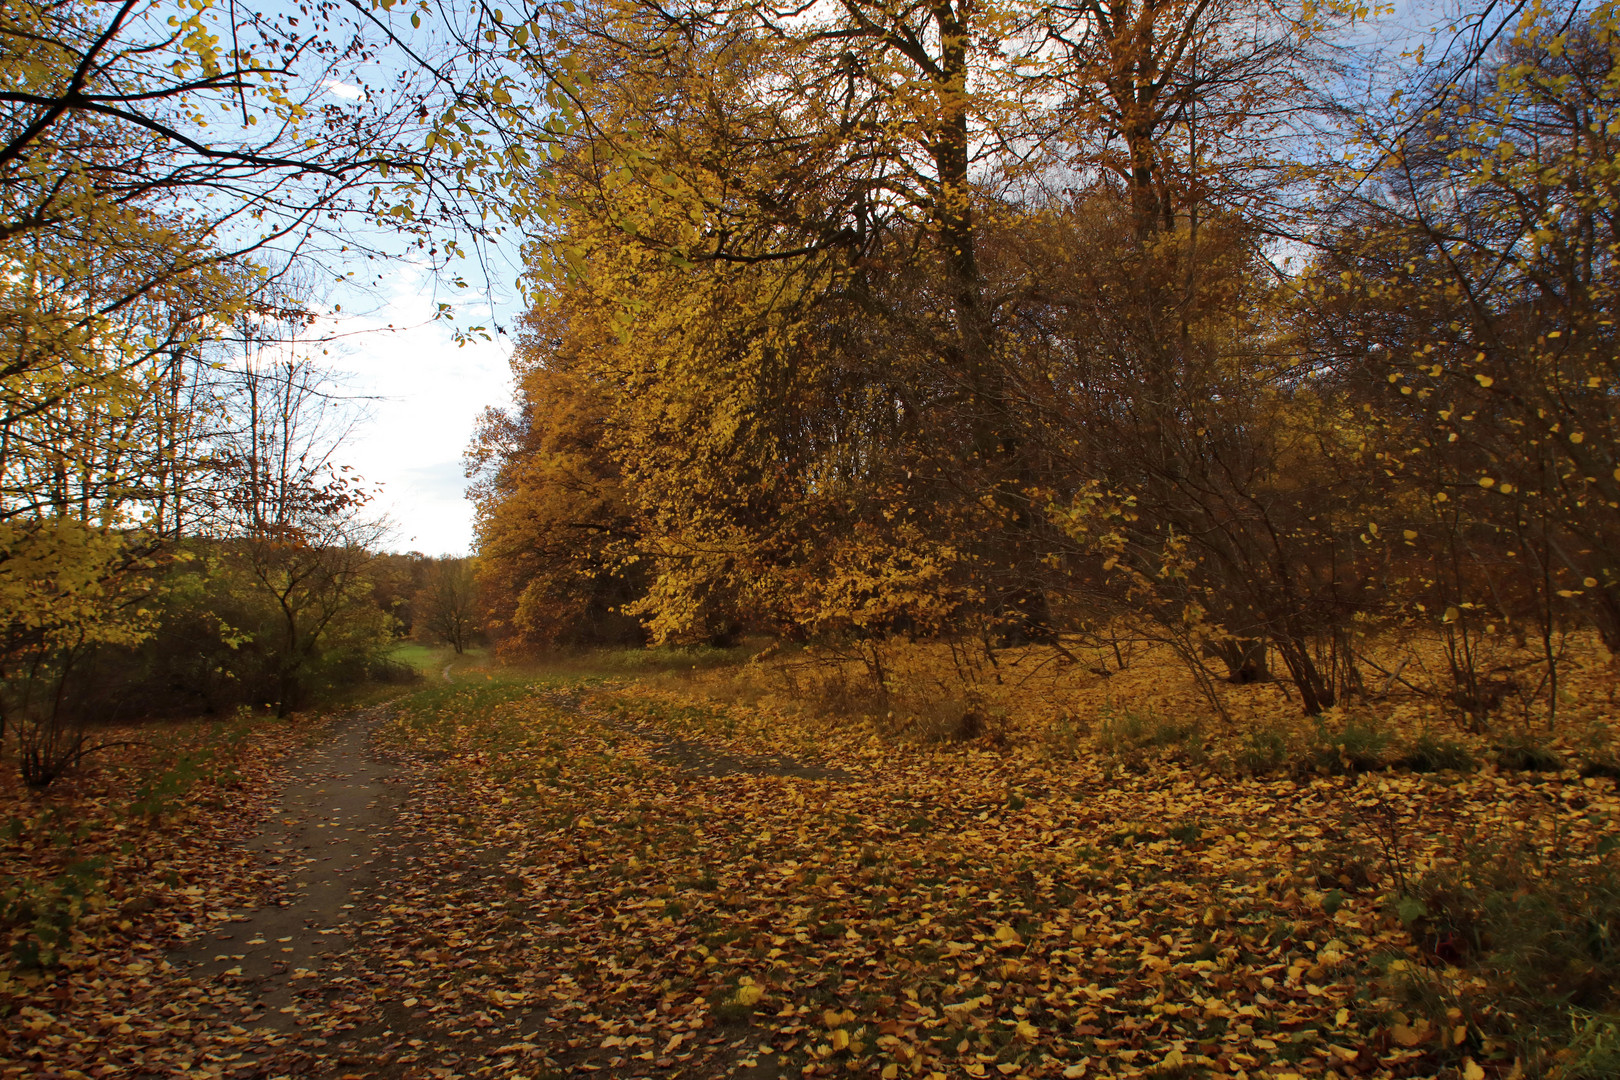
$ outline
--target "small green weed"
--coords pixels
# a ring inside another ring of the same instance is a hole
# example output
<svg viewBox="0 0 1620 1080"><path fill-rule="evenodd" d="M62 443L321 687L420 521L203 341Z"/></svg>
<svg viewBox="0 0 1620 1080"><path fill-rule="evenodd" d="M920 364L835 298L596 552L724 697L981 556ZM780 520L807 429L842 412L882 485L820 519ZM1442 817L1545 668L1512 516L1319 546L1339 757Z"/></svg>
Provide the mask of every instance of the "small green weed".
<svg viewBox="0 0 1620 1080"><path fill-rule="evenodd" d="M1185 844L1195 842L1202 837L1202 827L1195 821L1188 821L1171 827L1166 834L1169 838Z"/></svg>
<svg viewBox="0 0 1620 1080"><path fill-rule="evenodd" d="M1512 771L1539 772L1556 772L1565 769L1565 763L1560 755L1528 736L1516 736L1495 747L1495 758L1499 767Z"/></svg>
<svg viewBox="0 0 1620 1080"><path fill-rule="evenodd" d="M745 984L715 993L710 998L710 1010L715 1019L721 1024L736 1025L747 1023L753 1015L761 996L758 987Z"/></svg>
<svg viewBox="0 0 1620 1080"><path fill-rule="evenodd" d="M1284 733L1275 729L1260 729L1249 733L1236 755L1236 764L1241 771L1255 775L1262 775L1278 771L1288 756L1288 740Z"/></svg>
<svg viewBox="0 0 1620 1080"><path fill-rule="evenodd" d="M1084 723L1068 713L1064 713L1051 723L1046 732L1044 740L1046 751L1049 757L1061 761L1077 761L1080 757L1088 730Z"/></svg>
<svg viewBox="0 0 1620 1080"><path fill-rule="evenodd" d="M1384 751L1390 742L1390 734L1370 720L1347 722L1339 731L1330 731L1325 724L1319 724L1314 745L1305 762L1311 770L1332 775L1354 774L1376 770L1384 765Z"/></svg>
<svg viewBox="0 0 1620 1080"><path fill-rule="evenodd" d="M1620 895L1620 862L1612 853L1593 852L1591 858L1550 857L1531 846L1471 850L1458 866L1426 875L1392 906L1431 966L1391 965L1395 988L1408 1003L1428 1014L1437 1027L1459 1013L1482 1033L1513 1046L1526 1076L1591 1079L1620 1075Z"/></svg>
<svg viewBox="0 0 1620 1080"><path fill-rule="evenodd" d="M1578 1023L1566 1049L1567 1057L1559 1072L1560 1080L1609 1080L1620 1075L1620 1015L1612 1014L1590 1017Z"/></svg>
<svg viewBox="0 0 1620 1080"><path fill-rule="evenodd" d="M1604 777L1620 781L1620 744L1616 740L1614 727L1609 723L1598 721L1589 726L1580 742L1579 757L1579 772L1584 777Z"/></svg>
<svg viewBox="0 0 1620 1080"><path fill-rule="evenodd" d="M55 966L70 946L74 929L83 915L101 905L104 883L100 874L104 860L97 858L70 862L57 877L47 882L20 879L0 893L0 931L13 939L12 958L23 969L39 969Z"/></svg>
<svg viewBox="0 0 1620 1080"><path fill-rule="evenodd" d="M1141 713L1127 710L1118 714L1106 711L1094 739L1095 744L1101 752L1130 769L1141 768L1150 758L1167 756L1196 762L1204 760L1205 752L1201 733L1196 722L1174 720L1149 712Z"/></svg>
<svg viewBox="0 0 1620 1080"><path fill-rule="evenodd" d="M1435 738L1426 733L1408 747L1405 752L1395 763L1408 768L1415 772L1426 773L1445 771L1471 771L1478 765L1475 757L1467 747L1453 740Z"/></svg>

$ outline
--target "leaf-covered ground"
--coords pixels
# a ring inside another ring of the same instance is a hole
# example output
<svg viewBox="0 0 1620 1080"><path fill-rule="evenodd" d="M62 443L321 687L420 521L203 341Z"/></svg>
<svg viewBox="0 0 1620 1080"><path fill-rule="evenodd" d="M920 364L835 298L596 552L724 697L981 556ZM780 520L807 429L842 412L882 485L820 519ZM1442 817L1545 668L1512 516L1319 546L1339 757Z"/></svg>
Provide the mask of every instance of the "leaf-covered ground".
<svg viewBox="0 0 1620 1080"><path fill-rule="evenodd" d="M83 937L61 967L13 974L5 987L6 1075L309 1075L907 1076L1509 1076L1513 1052L1466 1016L1425 1013L1392 996L1392 968L1444 972L1448 947L1391 911L1397 884L1474 846L1587 854L1615 833L1616 787L1611 779L1496 771L1250 780L1177 763L1122 774L1089 757L1061 761L1040 745L929 747L753 708L706 705L653 688L513 681L439 687L400 705L375 730L398 784L397 816L374 836L376 873L316 974L284 972L295 1004L273 1010L248 976L169 961L158 948L247 917L245 894L274 897L276 869L233 853L228 829L202 833L164 848L187 921L148 922L118 934ZM246 780L249 816L285 781L266 769Z"/></svg>

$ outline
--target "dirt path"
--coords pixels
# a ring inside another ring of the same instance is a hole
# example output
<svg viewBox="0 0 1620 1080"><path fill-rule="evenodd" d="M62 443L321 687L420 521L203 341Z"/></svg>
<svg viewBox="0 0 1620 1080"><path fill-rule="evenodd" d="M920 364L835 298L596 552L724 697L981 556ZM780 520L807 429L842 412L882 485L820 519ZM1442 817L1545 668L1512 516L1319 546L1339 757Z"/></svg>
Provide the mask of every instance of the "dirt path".
<svg viewBox="0 0 1620 1080"><path fill-rule="evenodd" d="M289 780L275 811L249 847L288 876L275 902L216 923L201 938L170 954L183 996L208 1003L196 1020L235 1049L211 1055L228 1077L508 1075L509 1063L567 1048L570 1022L539 1009L473 1011L470 1018L418 1007L412 976L418 968L461 974L506 946L533 941L537 922L566 923L571 914L540 896L522 895L525 863L495 836L447 841L441 824L456 804L455 783L439 753L409 760L380 751L376 736L389 720L385 709L373 709L342 722L328 740L289 764ZM838 779L840 774L783 758L734 754L584 709L569 695L565 706L585 724L627 735L646 757L677 769L691 783L710 783L726 777ZM489 1064L505 1044L508 1066Z"/></svg>
<svg viewBox="0 0 1620 1080"><path fill-rule="evenodd" d="M376 885L379 836L394 820L402 790L371 750L371 735L381 716L373 711L344 723L329 740L293 766L292 777L272 818L250 845L270 863L288 868L287 891L278 904L258 909L175 954L175 959L194 964L199 975L237 977L266 1005L279 1010L292 1002L295 981L319 976L353 945L345 930L352 913Z"/></svg>
<svg viewBox="0 0 1620 1080"><path fill-rule="evenodd" d="M321 1073L316 1063L331 1045L341 1058L360 1047L352 1035L360 1008L336 1001L361 987L365 959L355 955L357 921L376 892L391 833L406 788L397 778L398 768L381 761L371 745L374 731L387 718L382 710L369 710L339 724L330 739L291 764L289 781L269 822L248 845L270 864L286 868L285 890L275 903L240 914L171 955L170 960L232 1021L252 1031L242 1042L242 1054L229 1071L239 1075L275 1075L286 1070Z"/></svg>

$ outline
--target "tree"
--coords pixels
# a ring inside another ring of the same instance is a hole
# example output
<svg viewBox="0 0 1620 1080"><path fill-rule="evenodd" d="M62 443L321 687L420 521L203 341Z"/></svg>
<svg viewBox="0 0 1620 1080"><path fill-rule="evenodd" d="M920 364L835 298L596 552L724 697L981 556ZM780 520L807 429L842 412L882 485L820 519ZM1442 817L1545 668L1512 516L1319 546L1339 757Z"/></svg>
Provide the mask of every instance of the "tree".
<svg viewBox="0 0 1620 1080"><path fill-rule="evenodd" d="M1307 84L1331 73L1320 39L1329 28L1327 12L1303 13L1274 3L1244 4L1220 0L1063 0L1039 6L1033 19L1041 37L1057 52L1037 73L1042 86L1062 96L1044 134L1088 179L1124 191L1139 238L1184 226L1195 231L1200 215L1271 212L1288 207L1290 165L1298 149L1288 144L1318 103Z"/></svg>
<svg viewBox="0 0 1620 1080"><path fill-rule="evenodd" d="M1346 193L1341 226L1320 261L1307 310L1318 364L1333 371L1369 418L1379 466L1403 491L1380 523L1405 535L1409 612L1433 623L1447 643L1456 703L1478 723L1502 695L1476 661L1481 638L1505 632L1538 638L1545 663L1542 686L1556 712L1561 635L1580 623L1595 627L1611 651L1620 649L1620 475L1615 472L1615 263L1615 197L1611 174L1620 152L1614 138L1620 47L1615 8L1605 5L1587 12L1573 6L1543 12L1461 69L1432 71L1419 87L1423 109L1383 128L1364 128L1376 169Z"/></svg>
<svg viewBox="0 0 1620 1080"><path fill-rule="evenodd" d="M1142 559L1155 559L1188 518L1226 512L1182 503L1166 479L1187 466L1210 475L1221 468L1198 457L1198 431L1217 411L1189 412L1188 401L1288 377L1263 357L1270 316L1247 309L1223 323L1219 304L1255 305L1267 290L1233 283L1264 268L1257 176L1281 170L1252 146L1300 108L1308 31L1282 15L1218 5L841 5L807 14L753 2L668 11L654 7L588 6L565 25L583 69L572 87L578 120L547 175L558 229L537 270L546 310L566 310L574 377L607 409L599 440L620 471L639 555L650 568L646 594L633 606L658 638L699 639L730 624L859 640L897 633L975 635L990 644L1050 636L1072 538L1048 512L1100 487L1154 509L1156 527L1136 534ZM1125 332L1129 362L1079 373L1101 325ZM1112 262L1075 291L1059 295L1050 271L1099 254ZM1078 377L1114 411L1093 417L1063 393ZM1132 208L1126 233L1097 245L1080 235L1116 229L1119 200ZM1264 634L1235 595L1221 615ZM1061 169L1084 190L1042 197ZM1249 418L1228 404L1219 417L1240 433ZM1092 424L1129 440L1116 446L1087 434Z"/></svg>
<svg viewBox="0 0 1620 1080"><path fill-rule="evenodd" d="M391 639L391 620L369 602L370 582L366 573L386 526L363 513L371 495L334 460L348 427L337 401L323 385L326 376L306 360L291 358L249 365L234 373L230 411L235 425L220 438L220 467L229 484L216 527L232 565L251 591L269 603L272 614L269 626L249 628L273 668L277 714L284 716L303 703L309 673L336 648L377 649Z"/></svg>
<svg viewBox="0 0 1620 1080"><path fill-rule="evenodd" d="M170 7L139 0L26 0L0 10L0 579L7 602L0 622L0 728L19 724L29 782L45 782L84 752L84 717L99 709L76 699L85 666L104 650L135 645L154 628L153 590L173 540L199 525L192 514L215 503L207 487L222 475L205 460L214 418L208 349L235 320L272 304L275 279L318 248L334 222L351 213L405 224L408 190L427 178L415 111L335 98L328 91L365 64L372 50L321 13L312 34L284 17L203 2L170 19ZM401 169L407 188L386 181L388 171Z"/></svg>
<svg viewBox="0 0 1620 1080"><path fill-rule="evenodd" d="M190 266L208 241L186 216L117 205L88 211L67 228L0 235L0 455L0 574L7 601L0 609L0 725L18 724L29 782L45 783L82 754L84 715L96 710L68 687L99 649L132 645L152 628L152 608L146 601L161 538L175 536L189 518L194 464L211 415L203 347L247 295L253 275L240 265L210 260Z"/></svg>
<svg viewBox="0 0 1620 1080"><path fill-rule="evenodd" d="M623 609L641 598L646 586L640 566L633 562L636 535L619 468L605 440L606 403L586 379L570 371L581 342L558 312L532 315L512 360L520 399L513 411L489 411L481 421L467 461L477 513L478 581L488 614L488 629L513 648L643 641L642 628Z"/></svg>
<svg viewBox="0 0 1620 1080"><path fill-rule="evenodd" d="M457 655L461 655L479 630L479 599L472 561L462 558L444 557L430 561L424 569L424 583L417 593L412 605L419 628L417 632L451 645Z"/></svg>

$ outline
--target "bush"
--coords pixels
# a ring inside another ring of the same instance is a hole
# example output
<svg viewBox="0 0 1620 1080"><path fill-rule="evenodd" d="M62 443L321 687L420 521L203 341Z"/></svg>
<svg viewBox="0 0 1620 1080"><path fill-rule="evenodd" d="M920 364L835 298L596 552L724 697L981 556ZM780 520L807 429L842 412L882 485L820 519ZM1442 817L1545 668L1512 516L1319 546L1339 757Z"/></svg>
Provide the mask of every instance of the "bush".
<svg viewBox="0 0 1620 1080"><path fill-rule="evenodd" d="M1006 716L1002 711L986 709L981 702L947 697L942 700L921 702L911 709L896 708L886 722L895 729L928 742L967 742L982 738L998 745L1005 743L1007 732Z"/></svg>
<svg viewBox="0 0 1620 1080"><path fill-rule="evenodd" d="M1104 714L1097 737L1100 748L1110 753L1118 754L1149 749L1164 749L1187 743L1198 731L1198 724L1191 722L1177 722L1150 712L1140 713L1127 710L1117 716L1111 713Z"/></svg>
<svg viewBox="0 0 1620 1080"><path fill-rule="evenodd" d="M422 681L422 672L412 665L388 658L375 658L368 665L366 674L370 681L386 685L410 685Z"/></svg>
<svg viewBox="0 0 1620 1080"><path fill-rule="evenodd" d="M1620 754L1617 750L1612 731L1607 725L1598 724L1588 731L1580 753L1579 773L1584 777L1603 777L1620 780Z"/></svg>
<svg viewBox="0 0 1620 1080"><path fill-rule="evenodd" d="M0 939L9 942L12 960L24 969L53 967L69 947L78 922L101 898L104 883L101 878L102 859L83 859L70 862L56 878L48 882L34 881L19 877L0 893Z"/></svg>
<svg viewBox="0 0 1620 1080"><path fill-rule="evenodd" d="M1279 771L1287 757L1289 747L1286 735L1277 729L1262 729L1249 733L1236 756L1237 765L1242 771L1257 775Z"/></svg>
<svg viewBox="0 0 1620 1080"><path fill-rule="evenodd" d="M1079 761L1083 738L1087 731L1087 726L1071 714L1065 712L1051 723L1046 732L1044 739L1048 755L1056 760L1067 761Z"/></svg>

